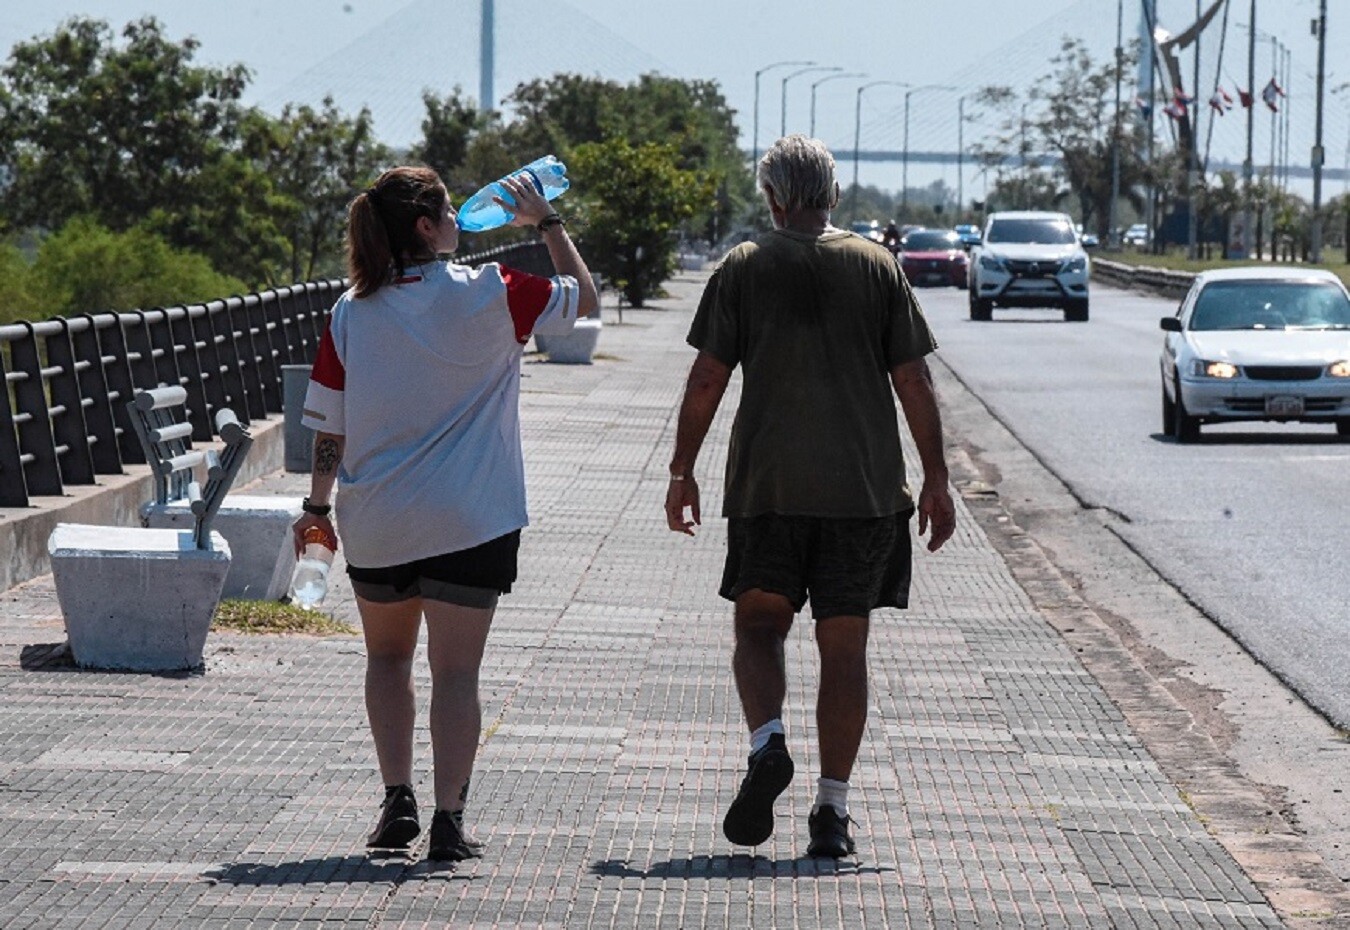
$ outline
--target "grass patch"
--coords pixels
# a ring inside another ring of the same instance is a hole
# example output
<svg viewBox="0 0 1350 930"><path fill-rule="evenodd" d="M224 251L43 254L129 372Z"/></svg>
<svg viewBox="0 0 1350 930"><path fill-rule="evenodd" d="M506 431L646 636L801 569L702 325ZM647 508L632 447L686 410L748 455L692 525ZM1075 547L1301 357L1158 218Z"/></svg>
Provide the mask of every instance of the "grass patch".
<svg viewBox="0 0 1350 930"><path fill-rule="evenodd" d="M1104 259L1128 265L1152 267L1194 273L1212 269L1246 267L1270 266L1272 262L1253 260L1230 260L1219 258L1190 260L1186 256L1184 248L1169 247L1168 251L1158 255L1134 249L1120 250L1101 250L1095 253ZM1350 286L1350 265L1343 261L1325 261L1318 265L1307 264L1300 267L1323 268L1336 274ZM1336 255L1336 251L1324 249L1324 259Z"/></svg>
<svg viewBox="0 0 1350 930"><path fill-rule="evenodd" d="M228 599L221 602L213 621L213 629L249 634L331 636L336 635L354 635L358 632L355 628L324 613L274 601Z"/></svg>

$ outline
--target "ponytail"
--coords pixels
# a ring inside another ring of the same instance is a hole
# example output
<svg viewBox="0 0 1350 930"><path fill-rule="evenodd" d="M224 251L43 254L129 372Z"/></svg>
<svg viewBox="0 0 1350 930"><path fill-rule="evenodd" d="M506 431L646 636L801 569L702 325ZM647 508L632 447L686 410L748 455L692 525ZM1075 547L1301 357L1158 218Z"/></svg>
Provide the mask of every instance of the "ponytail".
<svg viewBox="0 0 1350 930"><path fill-rule="evenodd" d="M431 168L403 166L386 170L368 189L357 195L349 206L347 238L347 270L357 299L369 296L392 278L403 275L405 260L424 256L428 249L415 227L418 217L427 216L435 222L440 221L447 194L439 176Z"/></svg>
<svg viewBox="0 0 1350 930"><path fill-rule="evenodd" d="M393 259L388 234L373 202L371 190L367 190L358 195L350 206L347 243L347 269L356 297L361 298L371 295L388 280Z"/></svg>

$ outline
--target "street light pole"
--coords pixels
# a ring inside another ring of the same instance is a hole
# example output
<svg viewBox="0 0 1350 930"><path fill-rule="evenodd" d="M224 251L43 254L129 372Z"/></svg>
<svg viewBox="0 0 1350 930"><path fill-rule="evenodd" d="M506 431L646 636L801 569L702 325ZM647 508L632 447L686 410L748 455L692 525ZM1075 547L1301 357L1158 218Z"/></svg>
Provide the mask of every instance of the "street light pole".
<svg viewBox="0 0 1350 930"><path fill-rule="evenodd" d="M867 77L866 73L845 73L841 74L832 74L821 79L815 82L810 85L811 96L810 111L809 135L815 138L816 88L821 84L837 79Z"/></svg>
<svg viewBox="0 0 1350 930"><path fill-rule="evenodd" d="M811 66L796 71L783 78L781 82L781 119L780 136L786 136L786 115L787 85L790 80L800 75L815 71L826 71L837 72L843 70L838 66Z"/></svg>
<svg viewBox="0 0 1350 930"><path fill-rule="evenodd" d="M1256 7L1256 0L1251 0L1250 7L1248 52L1248 90L1250 97L1247 109L1245 158L1243 163L1244 195L1245 203L1242 246L1245 259L1251 257L1254 245L1253 213L1252 207L1253 155L1253 132L1256 90L1254 85L1255 77Z"/></svg>
<svg viewBox="0 0 1350 930"><path fill-rule="evenodd" d="M858 187L858 170L859 156L861 103L863 92L872 87L884 85L906 87L911 87L908 83L885 80L878 80L859 86L856 92L855 111L855 129L853 151L853 177L850 201L850 213L852 218L856 219Z"/></svg>
<svg viewBox="0 0 1350 930"><path fill-rule="evenodd" d="M1117 23L1115 57L1115 108L1113 122L1111 196L1108 213L1108 221L1107 244L1114 247L1118 244L1118 205L1120 182L1120 159L1119 155L1120 139L1121 93L1123 58L1123 0L1117 0Z"/></svg>
<svg viewBox="0 0 1350 930"><path fill-rule="evenodd" d="M902 169L901 213L903 217L907 209L908 182L907 177L909 146L909 125L910 99L913 94L927 90L955 90L956 88L940 85L923 85L906 91L904 99Z"/></svg>
<svg viewBox="0 0 1350 930"><path fill-rule="evenodd" d="M960 221L961 215L964 209L963 178L964 122L965 124L964 104L967 96L963 96L958 99L958 133L957 158L957 199L956 220Z"/></svg>
<svg viewBox="0 0 1350 930"><path fill-rule="evenodd" d="M1311 260L1315 263L1322 262L1322 218L1320 213L1322 190L1322 166L1324 162L1323 133L1323 108L1325 81L1325 61L1327 17L1327 0L1320 0L1318 26L1318 52L1316 82L1315 141L1312 153L1311 164L1313 175L1313 222L1311 234Z"/></svg>
<svg viewBox="0 0 1350 930"><path fill-rule="evenodd" d="M757 162L758 154L759 102L760 77L764 72L781 67L813 64L813 62L792 60L794 61L781 61L770 64L756 71L754 77L754 98L752 144L752 156L751 161L752 169Z"/></svg>

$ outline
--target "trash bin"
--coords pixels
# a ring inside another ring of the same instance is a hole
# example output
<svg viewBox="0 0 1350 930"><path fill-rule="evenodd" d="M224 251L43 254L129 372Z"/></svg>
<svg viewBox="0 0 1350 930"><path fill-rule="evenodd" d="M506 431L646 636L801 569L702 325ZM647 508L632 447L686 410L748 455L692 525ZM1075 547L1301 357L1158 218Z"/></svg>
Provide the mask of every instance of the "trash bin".
<svg viewBox="0 0 1350 930"><path fill-rule="evenodd" d="M302 424L303 407L311 371L311 365L281 365L283 382L284 444L284 468L288 472L307 473L311 471L314 431Z"/></svg>

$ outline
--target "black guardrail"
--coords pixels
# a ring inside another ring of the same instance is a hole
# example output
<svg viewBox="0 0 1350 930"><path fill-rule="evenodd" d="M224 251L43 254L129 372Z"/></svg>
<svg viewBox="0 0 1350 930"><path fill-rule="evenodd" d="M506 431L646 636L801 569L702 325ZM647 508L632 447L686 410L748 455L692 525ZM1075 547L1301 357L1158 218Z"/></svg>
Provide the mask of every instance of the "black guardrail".
<svg viewBox="0 0 1350 930"><path fill-rule="evenodd" d="M176 385L188 391L185 413L195 441L211 441L214 411L229 407L244 425L283 411L282 365L312 363L332 305L347 286L344 280L330 279L184 306L92 314L0 326L0 372L4 378L6 403L0 406L0 507L28 507L32 497L63 495L68 486L95 485L97 475L119 475L126 465L146 462L125 407L137 390ZM551 275L551 263L543 243L525 241L457 258L469 266L498 261L532 273Z"/></svg>

